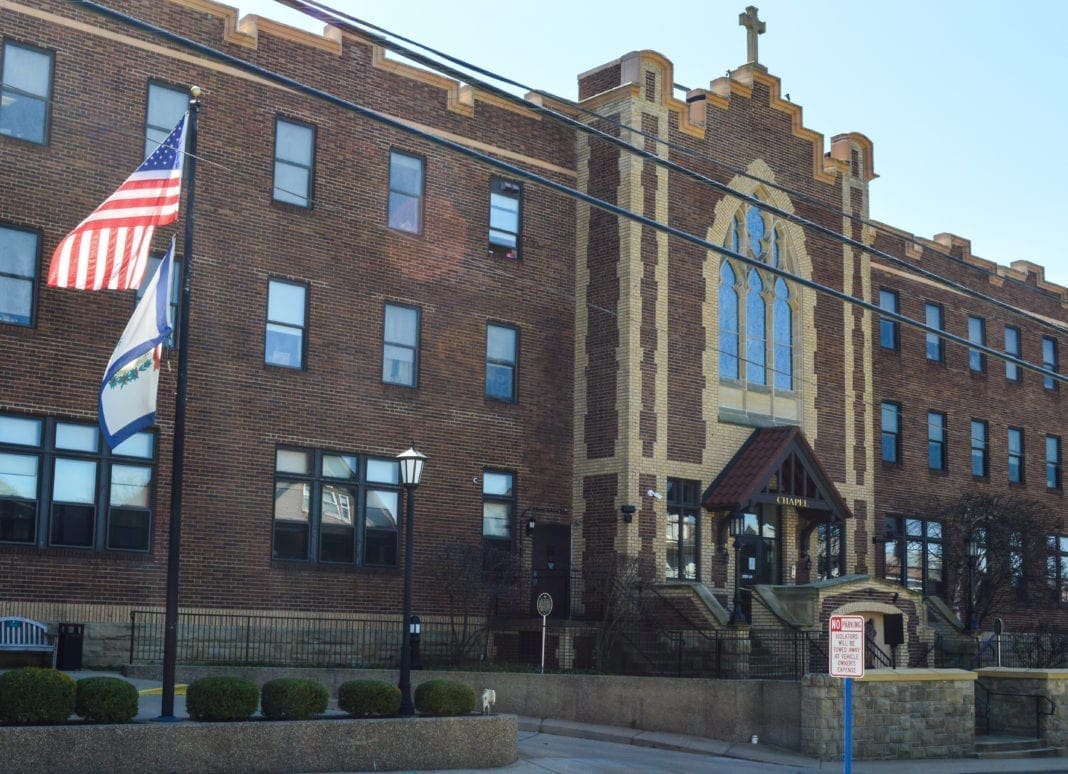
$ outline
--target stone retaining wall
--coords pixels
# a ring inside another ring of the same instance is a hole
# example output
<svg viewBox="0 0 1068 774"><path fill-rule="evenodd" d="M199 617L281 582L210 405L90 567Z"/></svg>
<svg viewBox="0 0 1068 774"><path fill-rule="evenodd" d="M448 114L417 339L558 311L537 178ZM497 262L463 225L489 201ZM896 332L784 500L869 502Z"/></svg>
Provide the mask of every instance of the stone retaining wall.
<svg viewBox="0 0 1068 774"><path fill-rule="evenodd" d="M306 721L254 721L231 723L152 723L31 727L0 726L0 748L3 752L3 770L31 774L73 770L83 774L111 774L118 771L215 772L272 772L296 770L314 772L506 767L517 760L517 717L510 715L439 718L377 719L373 720L325 719Z"/></svg>
<svg viewBox="0 0 1068 774"><path fill-rule="evenodd" d="M853 757L861 759L958 758L975 754L975 673L959 670L905 669L901 670L874 670L853 682ZM803 680L801 723L801 748L804 753L822 759L841 759L843 755L843 724L844 680L826 675L809 675Z"/></svg>
<svg viewBox="0 0 1068 774"><path fill-rule="evenodd" d="M991 733L1020 735L1029 737L1037 735L1056 747L1068 747L1068 669L1043 670L1039 669L985 668L978 671L979 683L989 691L977 689L977 696L989 703ZM985 723L981 706L977 706L977 725ZM1043 714L1052 709L1053 714ZM1043 712L1036 715L1037 708Z"/></svg>

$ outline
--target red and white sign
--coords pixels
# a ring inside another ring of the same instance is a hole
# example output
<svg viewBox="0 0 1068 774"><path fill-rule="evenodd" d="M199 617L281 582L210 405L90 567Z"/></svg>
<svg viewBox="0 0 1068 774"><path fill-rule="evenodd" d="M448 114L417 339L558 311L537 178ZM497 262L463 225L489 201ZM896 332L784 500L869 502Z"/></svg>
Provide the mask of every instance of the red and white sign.
<svg viewBox="0 0 1068 774"><path fill-rule="evenodd" d="M836 677L859 678L864 676L865 618L858 615L831 615L829 625L829 674Z"/></svg>

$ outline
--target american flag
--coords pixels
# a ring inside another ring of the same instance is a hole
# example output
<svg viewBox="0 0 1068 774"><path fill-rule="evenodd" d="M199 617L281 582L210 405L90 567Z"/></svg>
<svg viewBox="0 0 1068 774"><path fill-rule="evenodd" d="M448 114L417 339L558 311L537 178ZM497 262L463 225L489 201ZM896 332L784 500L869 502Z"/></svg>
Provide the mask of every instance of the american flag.
<svg viewBox="0 0 1068 774"><path fill-rule="evenodd" d="M60 242L53 255L48 277L48 286L90 290L138 288L142 281L155 226L173 223L178 218L187 116L183 116L176 127L160 145L120 187Z"/></svg>

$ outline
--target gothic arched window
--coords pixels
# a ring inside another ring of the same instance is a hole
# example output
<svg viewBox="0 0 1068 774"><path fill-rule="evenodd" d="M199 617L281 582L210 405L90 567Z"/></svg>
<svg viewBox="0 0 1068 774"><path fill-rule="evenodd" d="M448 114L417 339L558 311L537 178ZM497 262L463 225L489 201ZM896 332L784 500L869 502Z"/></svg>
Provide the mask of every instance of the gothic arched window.
<svg viewBox="0 0 1068 774"><path fill-rule="evenodd" d="M719 375L726 391L721 390L721 404L752 413L780 415L774 404L775 396L793 402L794 407L783 414L783 418L796 420L795 347L798 319L798 298L787 280L765 268L727 257L720 266L719 307ZM743 205L731 218L725 242L729 250L764 264L767 268L792 269L792 261L780 226L772 216L762 211L758 200L754 198ZM772 394L772 402L743 397L750 388Z"/></svg>

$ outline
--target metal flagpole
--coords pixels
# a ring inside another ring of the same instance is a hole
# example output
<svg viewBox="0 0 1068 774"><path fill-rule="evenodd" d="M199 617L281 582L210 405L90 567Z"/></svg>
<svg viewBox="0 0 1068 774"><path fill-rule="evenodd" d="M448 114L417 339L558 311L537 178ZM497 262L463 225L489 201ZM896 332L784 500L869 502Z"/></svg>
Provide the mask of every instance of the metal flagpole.
<svg viewBox="0 0 1068 774"><path fill-rule="evenodd" d="M182 497L184 470L185 425L187 399L190 294L193 262L193 248L196 159L201 88L193 85L190 89L188 138L185 161L188 165L182 279L178 316L178 367L174 427L166 598L161 715L159 720L174 721L174 703L179 585Z"/></svg>

